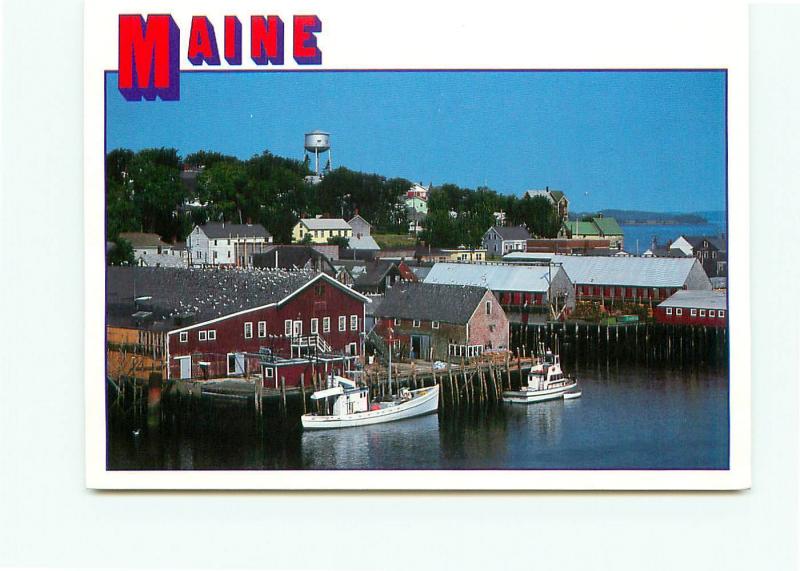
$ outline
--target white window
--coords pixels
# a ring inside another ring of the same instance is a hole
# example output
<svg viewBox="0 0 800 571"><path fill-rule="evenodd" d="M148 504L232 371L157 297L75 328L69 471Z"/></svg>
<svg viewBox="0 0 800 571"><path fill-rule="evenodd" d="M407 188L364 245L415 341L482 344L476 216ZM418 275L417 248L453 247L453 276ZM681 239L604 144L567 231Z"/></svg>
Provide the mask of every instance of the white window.
<svg viewBox="0 0 800 571"><path fill-rule="evenodd" d="M266 337L266 321L259 321L258 324L258 338L262 338Z"/></svg>
<svg viewBox="0 0 800 571"><path fill-rule="evenodd" d="M672 308L668 307L667 309L666 307L666 315L672 315Z"/></svg>
<svg viewBox="0 0 800 571"><path fill-rule="evenodd" d="M697 310L695 309L691 309L690 314L693 317L697 316Z"/></svg>
<svg viewBox="0 0 800 571"><path fill-rule="evenodd" d="M432 323L431 324L433 329L439 329L439 321L432 321Z"/></svg>
<svg viewBox="0 0 800 571"><path fill-rule="evenodd" d="M265 378L271 379L274 378L274 368L272 367L265 367Z"/></svg>
<svg viewBox="0 0 800 571"><path fill-rule="evenodd" d="M725 316L725 310L719 310L718 315L720 318L724 318Z"/></svg>
<svg viewBox="0 0 800 571"><path fill-rule="evenodd" d="M678 316L681 316L682 314L682 308L678 308L675 310L675 314Z"/></svg>
<svg viewBox="0 0 800 571"><path fill-rule="evenodd" d="M351 331L357 331L358 329L358 316L356 315L351 315L350 318L350 327Z"/></svg>
<svg viewBox="0 0 800 571"><path fill-rule="evenodd" d="M205 330L202 330L198 332L198 337L199 341L206 341L207 337L207 334Z"/></svg>
<svg viewBox="0 0 800 571"><path fill-rule="evenodd" d="M285 320L285 328L284 332L285 336L290 337L292 334L292 320Z"/></svg>
<svg viewBox="0 0 800 571"><path fill-rule="evenodd" d="M313 334L318 334L318 329L319 319L317 318L312 318L310 324L310 333Z"/></svg>
<svg viewBox="0 0 800 571"><path fill-rule="evenodd" d="M420 320L415 320L417 319L413 320L413 327L417 328L420 327Z"/></svg>
<svg viewBox="0 0 800 571"><path fill-rule="evenodd" d="M216 330L208 330L207 334L207 338L210 342L211 341L216 339Z"/></svg>
<svg viewBox="0 0 800 571"><path fill-rule="evenodd" d="M253 334L253 326L252 322L245 322L244 325L244 335L245 339L247 339L252 338Z"/></svg>
<svg viewBox="0 0 800 571"><path fill-rule="evenodd" d="M340 332L346 331L347 320L347 316L339 316L338 321L338 327Z"/></svg>
<svg viewBox="0 0 800 571"><path fill-rule="evenodd" d="M330 317L324 317L323 320L323 333L327 333L330 332Z"/></svg>
<svg viewBox="0 0 800 571"><path fill-rule="evenodd" d="M700 317L705 317L706 315L706 311L705 309L701 309L700 312Z"/></svg>
<svg viewBox="0 0 800 571"><path fill-rule="evenodd" d="M714 310L709 310L709 317L716 317L716 311Z"/></svg>
<svg viewBox="0 0 800 571"><path fill-rule="evenodd" d="M179 337L179 341L183 343L188 342L188 332L184 331L185 332L180 332Z"/></svg>
<svg viewBox="0 0 800 571"><path fill-rule="evenodd" d="M397 318L394 318L393 322L395 326L399 326L401 323L401 319Z"/></svg>

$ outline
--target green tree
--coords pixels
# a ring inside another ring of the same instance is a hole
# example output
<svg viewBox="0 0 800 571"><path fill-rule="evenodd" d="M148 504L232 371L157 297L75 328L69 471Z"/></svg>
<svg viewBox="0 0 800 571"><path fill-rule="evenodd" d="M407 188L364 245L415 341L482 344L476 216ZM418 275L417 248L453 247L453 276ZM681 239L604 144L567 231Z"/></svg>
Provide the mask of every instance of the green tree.
<svg viewBox="0 0 800 571"><path fill-rule="evenodd" d="M118 237L111 241L113 245L107 255L107 264L115 266L130 265L135 265L135 259L133 249L131 243L124 239Z"/></svg>
<svg viewBox="0 0 800 571"><path fill-rule="evenodd" d="M349 248L349 241L347 237L341 236L333 236L327 239L327 243L331 245L336 245L342 248ZM309 236L308 234L305 236Z"/></svg>

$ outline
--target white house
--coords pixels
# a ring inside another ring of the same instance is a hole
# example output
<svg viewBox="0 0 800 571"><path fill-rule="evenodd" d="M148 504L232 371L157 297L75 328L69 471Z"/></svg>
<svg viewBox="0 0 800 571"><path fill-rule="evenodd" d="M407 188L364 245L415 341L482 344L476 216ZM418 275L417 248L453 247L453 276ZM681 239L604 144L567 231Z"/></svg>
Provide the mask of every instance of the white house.
<svg viewBox="0 0 800 571"><path fill-rule="evenodd" d="M196 226L187 238L186 245L189 256L189 265L231 266L248 267L253 266L253 254L266 252L272 243L272 237L266 229L260 224L245 224L207 223L201 226Z"/></svg>

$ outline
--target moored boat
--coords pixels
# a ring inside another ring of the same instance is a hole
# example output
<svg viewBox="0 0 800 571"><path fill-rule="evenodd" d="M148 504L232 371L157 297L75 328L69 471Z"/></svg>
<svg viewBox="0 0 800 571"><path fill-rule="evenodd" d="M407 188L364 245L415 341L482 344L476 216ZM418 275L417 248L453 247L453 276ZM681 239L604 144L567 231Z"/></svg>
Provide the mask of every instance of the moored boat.
<svg viewBox="0 0 800 571"><path fill-rule="evenodd" d="M368 387L360 387L352 380L338 376L334 376L330 379L328 388L313 393L311 399L318 403L319 412L306 414L301 417L303 428L309 430L343 428L363 426L411 418L436 412L438 408L439 386L411 390L402 388L391 401L370 401Z"/></svg>
<svg viewBox="0 0 800 571"><path fill-rule="evenodd" d="M564 374L560 365L560 356L547 349L543 355L540 361L533 365L527 377L527 386L523 386L519 391L503 391L503 402L526 404L558 399L578 398L582 392L573 390L577 387L577 380Z"/></svg>

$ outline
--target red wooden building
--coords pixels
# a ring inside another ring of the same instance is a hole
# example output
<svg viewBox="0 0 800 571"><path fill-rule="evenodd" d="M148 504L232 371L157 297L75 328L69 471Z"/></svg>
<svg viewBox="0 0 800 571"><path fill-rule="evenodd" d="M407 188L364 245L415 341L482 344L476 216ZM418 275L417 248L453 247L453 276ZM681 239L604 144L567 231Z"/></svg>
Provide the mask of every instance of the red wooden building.
<svg viewBox="0 0 800 571"><path fill-rule="evenodd" d="M259 376L267 387L278 388L282 377L286 386L298 386L302 374L309 385L313 374L341 373L362 354L365 306L369 299L328 276L308 271L211 269L135 268L109 268L107 276L107 327L117 329L131 328L161 333L167 378L215 378L233 376Z"/></svg>
<svg viewBox="0 0 800 571"><path fill-rule="evenodd" d="M677 292L660 304L654 310L654 317L658 323L681 325L695 325L715 327L727 327L727 297L726 292L681 290Z"/></svg>

